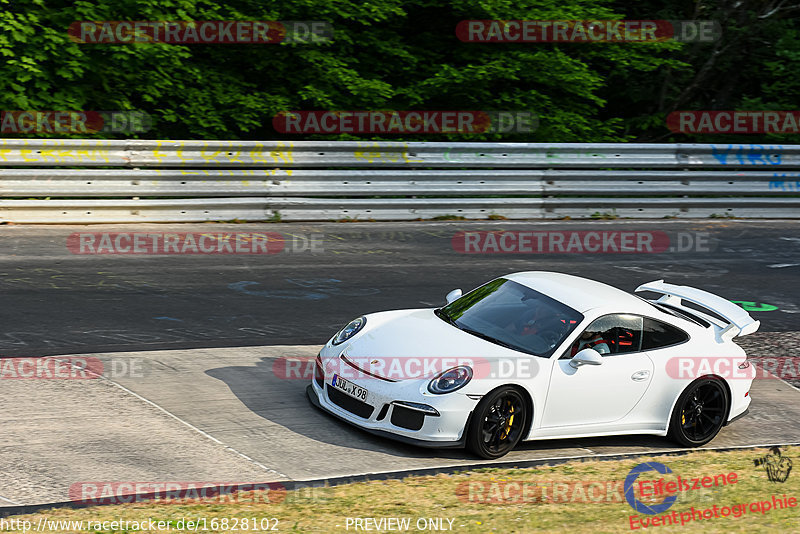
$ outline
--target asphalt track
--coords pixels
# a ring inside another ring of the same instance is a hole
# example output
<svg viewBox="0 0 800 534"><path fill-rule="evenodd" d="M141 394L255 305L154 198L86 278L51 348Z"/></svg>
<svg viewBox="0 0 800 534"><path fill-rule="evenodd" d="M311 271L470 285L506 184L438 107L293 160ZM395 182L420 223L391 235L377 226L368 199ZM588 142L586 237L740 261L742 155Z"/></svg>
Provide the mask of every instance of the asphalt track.
<svg viewBox="0 0 800 534"><path fill-rule="evenodd" d="M476 460L462 451L418 449L363 433L312 408L303 395L307 380L285 380L273 371L275 358L313 356L324 341L349 318L376 310L439 305L452 287L470 288L506 272L535 269L562 271L593 278L630 290L653 279L699 286L733 300L746 302L763 327L748 350L757 357L782 355L779 347L796 347L800 301L797 284L800 254L797 222L704 221L700 222L567 221L550 223L470 222L393 224L251 225L110 226L96 227L0 227L1 357L93 354L109 368L127 362L129 371L90 380L3 380L0 449L0 507L66 501L80 481L140 481L297 482L418 469L441 469L476 465ZM172 232L280 232L290 240L321 236L322 249L266 255L165 256L75 255L66 248L67 237L74 232ZM679 244L678 235L704 235L710 245L693 250L640 254L461 254L453 249L452 236L462 230L579 231L663 231ZM755 382L750 415L725 428L709 447L731 447L800 442L800 391L783 381L766 379ZM672 451L675 446L663 438L634 436L525 443L501 461L520 463L575 457Z"/></svg>
<svg viewBox="0 0 800 534"><path fill-rule="evenodd" d="M361 314L380 310L441 305L445 294L455 286L468 290L496 276L520 270L552 270L590 277L630 291L643 282L663 278L672 283L696 285L730 299L755 303L755 317L762 321L761 331L800 330L800 285L800 226L797 222L707 221L690 223L666 220L645 222L610 221L531 223L524 222L378 223L280 224L220 224L65 227L0 226L0 356L32 356L79 353L212 347L322 344L347 321ZM83 255L70 253L66 245L70 233L83 232L279 232L287 239L283 253L265 255ZM464 254L454 251L452 237L463 230L666 232L676 246L691 248L686 251L643 253ZM698 232L701 237L701 251L687 244ZM309 251L311 238L317 241L316 252Z"/></svg>
<svg viewBox="0 0 800 534"><path fill-rule="evenodd" d="M66 502L82 495L86 483L99 487L124 482L203 482L209 486L277 482L289 487L300 482L312 483L364 475L375 479L386 473L446 471L491 463L513 467L577 457L601 458L606 455L652 454L680 450L665 437L631 436L525 442L499 461L485 462L461 450L416 448L363 432L312 407L305 395L308 379L287 379L273 366L278 358L313 358L320 346L274 346L94 354L111 370L113 362L137 362L137 372L86 380L3 380L0 451L0 507ZM778 379L759 379L753 384L750 414L723 429L707 448L800 443L800 391Z"/></svg>

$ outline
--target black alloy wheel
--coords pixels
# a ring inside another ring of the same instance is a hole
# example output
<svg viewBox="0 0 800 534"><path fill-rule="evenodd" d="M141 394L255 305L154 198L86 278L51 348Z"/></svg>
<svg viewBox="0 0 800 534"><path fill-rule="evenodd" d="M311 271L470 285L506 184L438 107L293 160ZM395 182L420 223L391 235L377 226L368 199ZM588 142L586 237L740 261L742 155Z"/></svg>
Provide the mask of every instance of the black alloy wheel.
<svg viewBox="0 0 800 534"><path fill-rule="evenodd" d="M510 386L503 386L484 396L477 406L473 414L468 431L467 442L467 448L475 454L484 458L491 459L502 457L515 447L522 437L523 430L527 427L527 412L525 399L517 388Z"/></svg>
<svg viewBox="0 0 800 534"><path fill-rule="evenodd" d="M719 378L703 378L697 380L689 385L680 396L673 412L670 424L670 437L682 445L688 447L694 447L702 445L714 438L723 426L728 408L728 393Z"/></svg>

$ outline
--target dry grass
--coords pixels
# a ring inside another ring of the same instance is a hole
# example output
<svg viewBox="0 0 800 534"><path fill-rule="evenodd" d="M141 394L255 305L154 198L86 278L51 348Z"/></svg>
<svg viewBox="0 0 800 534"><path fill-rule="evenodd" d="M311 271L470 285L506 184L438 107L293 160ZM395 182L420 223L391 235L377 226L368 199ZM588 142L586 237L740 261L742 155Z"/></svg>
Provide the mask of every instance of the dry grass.
<svg viewBox="0 0 800 534"><path fill-rule="evenodd" d="M630 532L629 516L639 515L618 495L609 502L544 502L538 497L526 495L528 502L520 502L520 491L509 493L509 501L503 495L503 488L519 488L509 483L533 483L611 481L623 481L634 466L645 461L661 462L674 471L664 477L668 482L679 475L685 479L736 472L737 483L717 488L702 488L678 494L677 500L667 513L726 506L771 500L772 495L800 498L800 463L785 483L769 482L764 468L754 466L754 459L769 452L761 449L726 452L697 451L687 455L619 461L588 461L526 469L487 469L456 474L359 483L327 488L309 488L288 492L275 502L265 502L260 494L239 494L235 502L138 503L75 509L56 509L13 518L31 520L35 525L43 514L50 520L118 520L140 521L148 518L176 522L182 518L205 518L210 532L234 532L222 528L210 529L211 518L278 518L278 532L356 532L353 525L347 530L347 518L411 518L411 531L416 531L417 518L453 518L453 532L496 533L527 532ZM690 530L708 532L797 532L800 527L800 507L762 512L748 510L742 517L716 518L674 526L652 526L646 531L667 533ZM784 449L783 454L800 462L800 447ZM116 532L153 532L157 531L128 529ZM91 532L87 530L62 529L61 532ZM568 501L575 496L574 485L567 495Z"/></svg>

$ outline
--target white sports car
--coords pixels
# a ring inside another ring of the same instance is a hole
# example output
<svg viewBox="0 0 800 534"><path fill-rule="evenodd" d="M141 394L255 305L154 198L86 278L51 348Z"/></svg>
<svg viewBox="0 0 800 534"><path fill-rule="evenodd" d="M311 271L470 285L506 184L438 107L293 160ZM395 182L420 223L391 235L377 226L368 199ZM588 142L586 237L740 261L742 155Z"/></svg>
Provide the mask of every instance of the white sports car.
<svg viewBox="0 0 800 534"><path fill-rule="evenodd" d="M560 273L534 271L514 273L491 281L462 296L461 290L450 291L442 308L385 311L356 318L334 336L317 355L314 378L306 391L314 405L364 430L413 444L431 447L465 447L483 458L497 458L509 452L519 441L625 434L667 435L685 447L699 446L713 439L722 427L747 413L754 370L733 337L757 331L759 323L740 307L720 297L698 289L655 281L636 289L661 294L657 300L647 300L599 282Z"/></svg>

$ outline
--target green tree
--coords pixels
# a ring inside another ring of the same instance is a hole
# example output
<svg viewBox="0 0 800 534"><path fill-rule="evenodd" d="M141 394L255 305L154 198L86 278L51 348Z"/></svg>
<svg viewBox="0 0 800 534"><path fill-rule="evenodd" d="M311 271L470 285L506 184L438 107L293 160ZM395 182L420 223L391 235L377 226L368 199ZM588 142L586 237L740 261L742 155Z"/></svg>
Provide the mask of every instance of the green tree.
<svg viewBox="0 0 800 534"><path fill-rule="evenodd" d="M647 2L634 6L609 0L540 1L474 0L443 2L428 0L301 0L290 2L250 0L121 0L111 3L58 0L0 0L0 56L0 110L143 110L155 118L154 128L141 137L171 139L294 139L315 138L278 134L271 125L274 114L287 110L530 110L540 116L539 130L526 134L381 136L385 139L448 140L496 140L554 142L686 139L686 135L669 138L663 119L673 109L723 109L741 106L794 109L800 88L796 75L800 53L792 11L753 0L720 2L720 6L690 3L670 4ZM468 19L674 19L718 17L725 25L723 41L701 46L680 43L506 44L461 43L454 34L458 21ZM74 20L323 20L334 24L334 41L321 44L279 44L176 45L161 43L113 44L80 44L70 40L66 30ZM375 138L379 137L343 135L315 137L328 139Z"/></svg>

